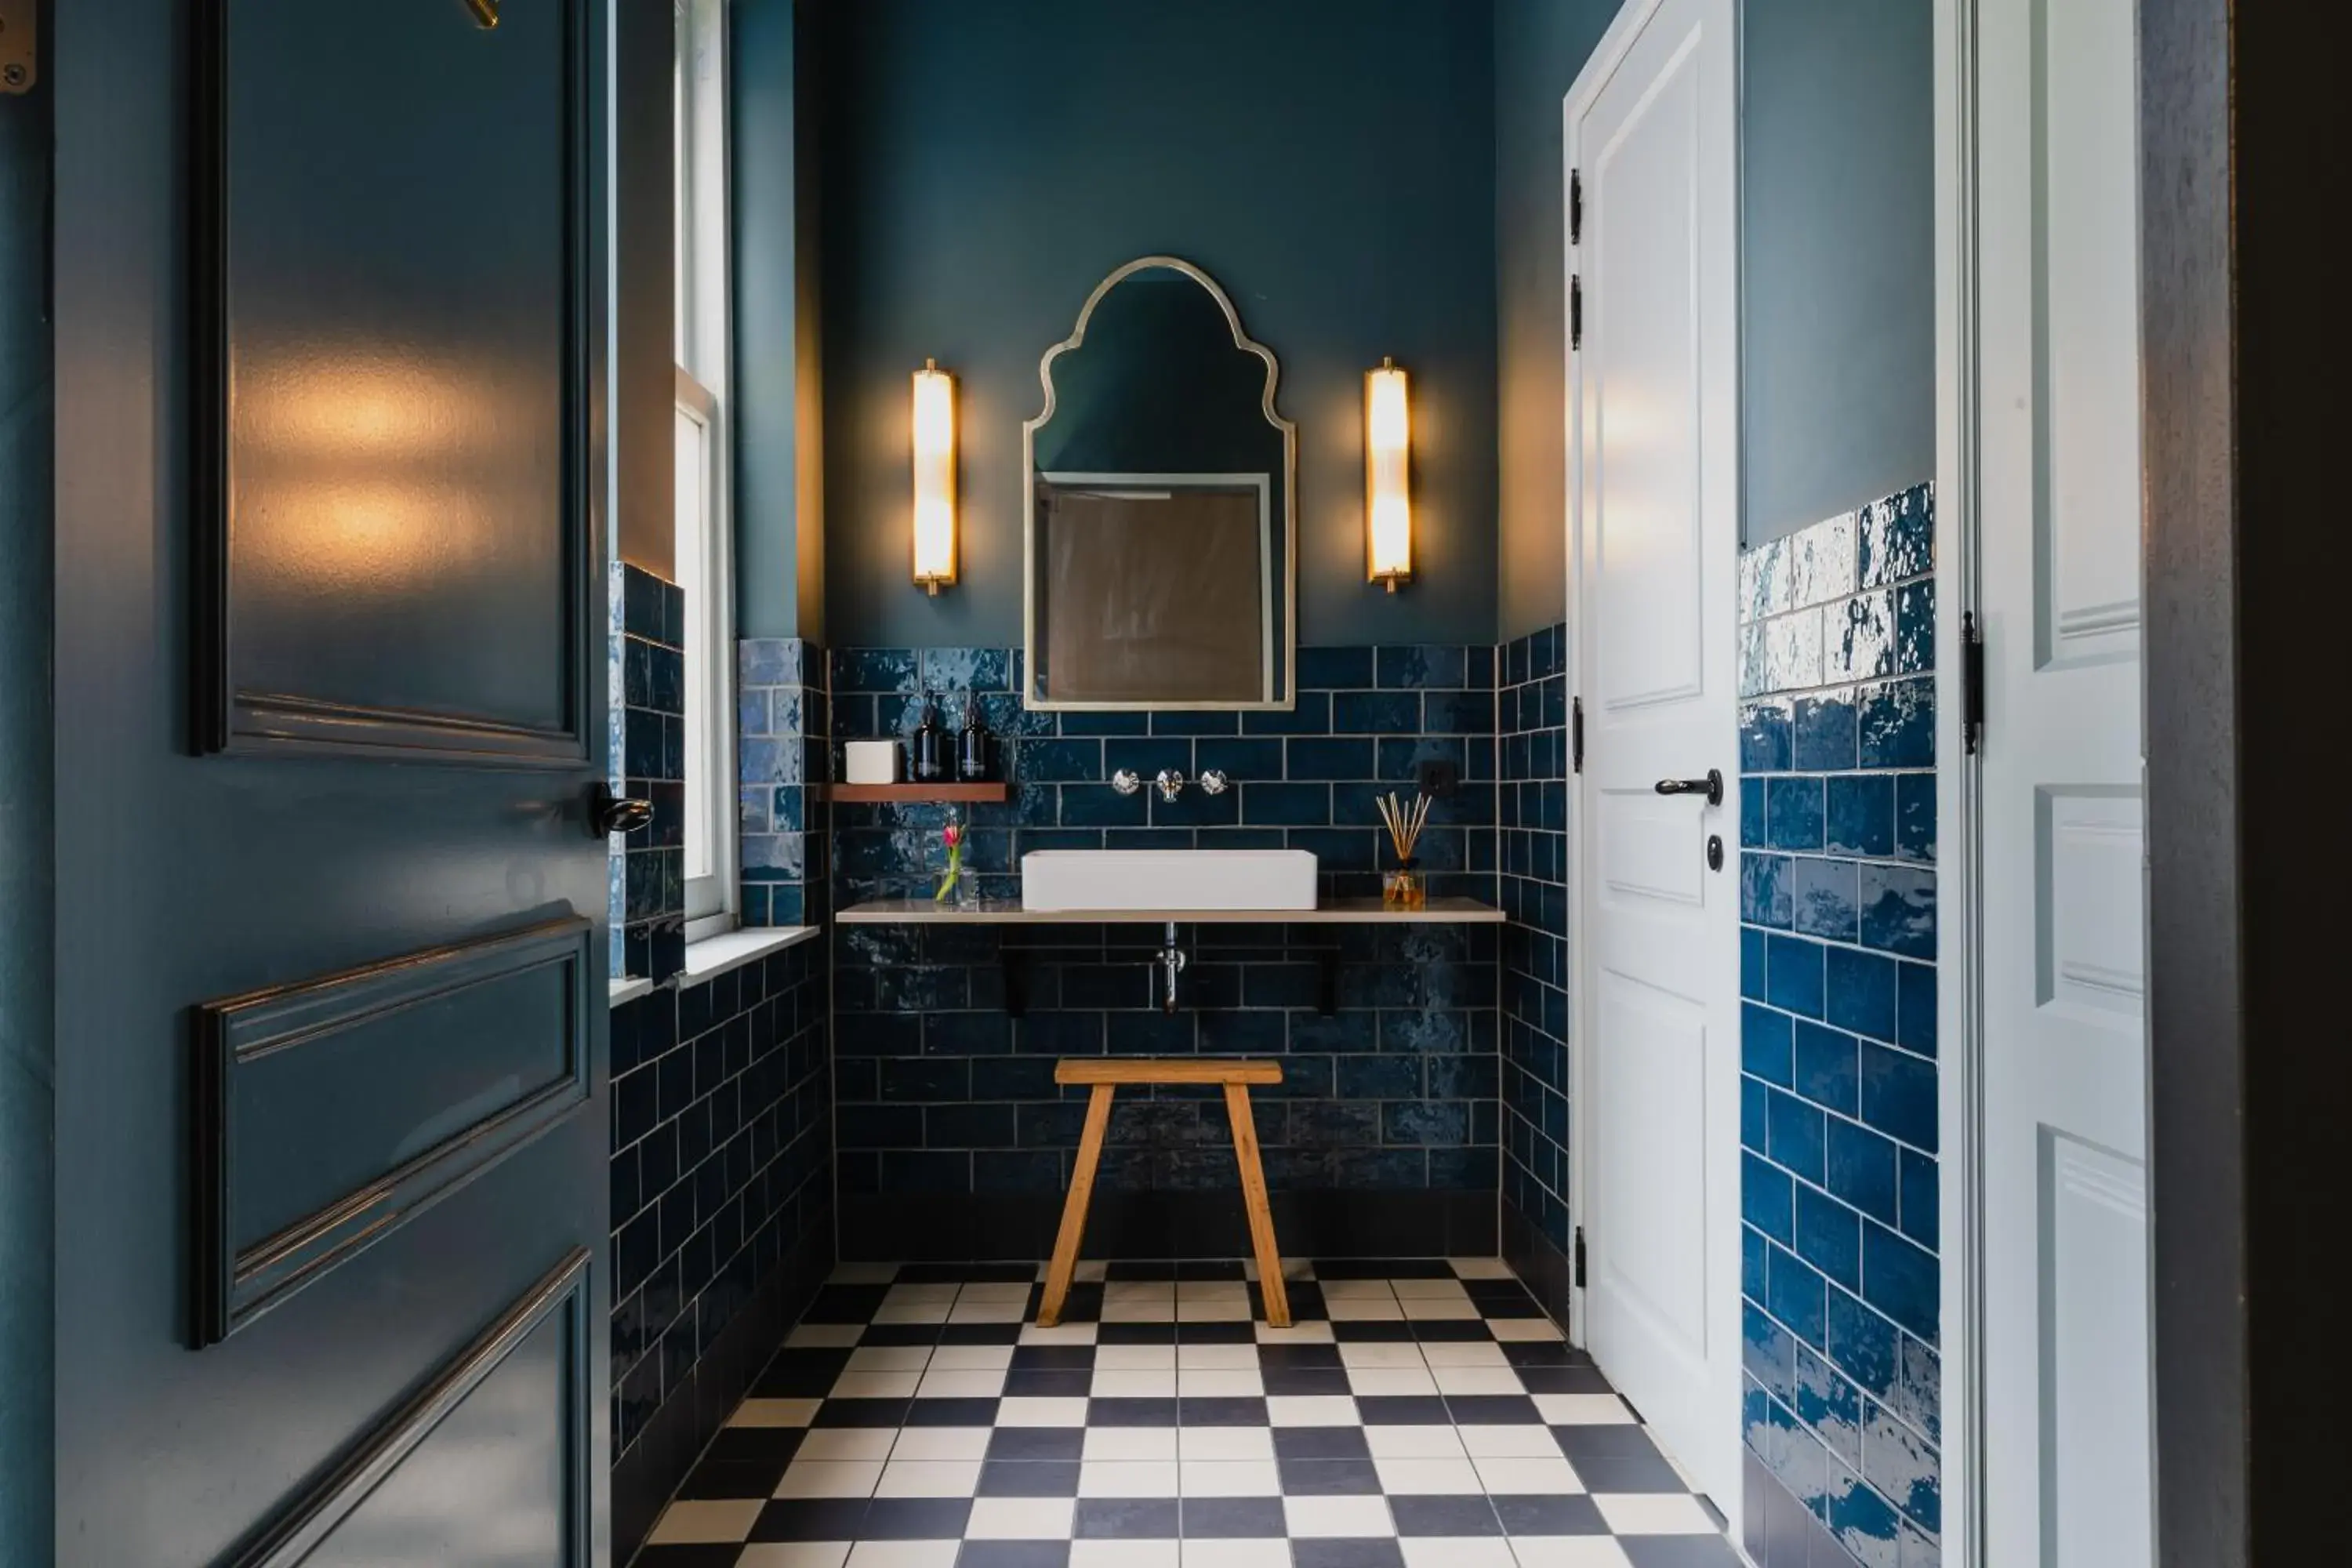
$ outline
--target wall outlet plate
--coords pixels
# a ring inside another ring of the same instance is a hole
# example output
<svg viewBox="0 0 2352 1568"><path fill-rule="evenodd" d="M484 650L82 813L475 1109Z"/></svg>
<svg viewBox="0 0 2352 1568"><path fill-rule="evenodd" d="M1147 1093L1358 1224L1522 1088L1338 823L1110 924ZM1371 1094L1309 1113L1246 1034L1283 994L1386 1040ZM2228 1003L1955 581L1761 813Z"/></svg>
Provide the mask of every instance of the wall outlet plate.
<svg viewBox="0 0 2352 1568"><path fill-rule="evenodd" d="M1424 795L1437 797L1448 796L1457 792L1460 786L1460 770L1452 760L1424 760L1416 765L1416 780L1420 793Z"/></svg>
<svg viewBox="0 0 2352 1568"><path fill-rule="evenodd" d="M29 92L37 81L37 0L0 0L0 93L19 95Z"/></svg>

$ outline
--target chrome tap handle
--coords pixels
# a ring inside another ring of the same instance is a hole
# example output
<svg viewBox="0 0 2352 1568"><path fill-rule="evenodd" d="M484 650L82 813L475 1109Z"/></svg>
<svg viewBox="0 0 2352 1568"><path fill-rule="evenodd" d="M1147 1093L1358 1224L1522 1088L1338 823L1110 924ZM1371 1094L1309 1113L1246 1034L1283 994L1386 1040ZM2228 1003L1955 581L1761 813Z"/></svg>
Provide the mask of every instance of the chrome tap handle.
<svg viewBox="0 0 2352 1568"><path fill-rule="evenodd" d="M1230 786L1230 781L1223 770L1210 769L1200 774L1196 782L1204 793L1212 796L1222 795Z"/></svg>
<svg viewBox="0 0 2352 1568"><path fill-rule="evenodd" d="M1181 796L1187 782L1181 771L1171 769L1162 769L1157 773L1154 781L1164 801L1172 804Z"/></svg>
<svg viewBox="0 0 2352 1568"><path fill-rule="evenodd" d="M1132 770L1123 768L1115 772L1109 782L1115 792L1123 796L1130 796L1137 793L1141 786L1141 781L1138 773Z"/></svg>

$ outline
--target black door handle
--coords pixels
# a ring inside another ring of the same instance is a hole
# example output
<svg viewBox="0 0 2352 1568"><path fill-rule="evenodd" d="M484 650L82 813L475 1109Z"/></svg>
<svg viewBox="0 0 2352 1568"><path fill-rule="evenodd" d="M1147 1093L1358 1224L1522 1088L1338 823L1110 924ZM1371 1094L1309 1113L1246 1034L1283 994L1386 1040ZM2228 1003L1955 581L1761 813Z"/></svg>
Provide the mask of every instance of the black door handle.
<svg viewBox="0 0 2352 1568"><path fill-rule="evenodd" d="M648 826L655 813L649 800L615 797L605 784L599 782L591 787L589 808L591 836L602 837L615 833L632 832Z"/></svg>
<svg viewBox="0 0 2352 1568"><path fill-rule="evenodd" d="M1694 779L1662 779L1655 784L1655 791L1659 795L1705 795L1710 806L1721 806L1725 796L1724 778L1720 770L1710 769L1705 777Z"/></svg>

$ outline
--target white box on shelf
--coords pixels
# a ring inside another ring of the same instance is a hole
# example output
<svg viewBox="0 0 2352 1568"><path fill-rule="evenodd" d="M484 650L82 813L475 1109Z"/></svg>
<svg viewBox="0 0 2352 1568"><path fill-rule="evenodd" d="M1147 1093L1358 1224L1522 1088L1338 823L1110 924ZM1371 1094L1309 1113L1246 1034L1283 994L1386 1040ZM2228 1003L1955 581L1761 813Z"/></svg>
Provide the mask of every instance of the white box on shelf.
<svg viewBox="0 0 2352 1568"><path fill-rule="evenodd" d="M845 783L851 784L889 784L900 782L901 748L897 741L850 741L845 743Z"/></svg>

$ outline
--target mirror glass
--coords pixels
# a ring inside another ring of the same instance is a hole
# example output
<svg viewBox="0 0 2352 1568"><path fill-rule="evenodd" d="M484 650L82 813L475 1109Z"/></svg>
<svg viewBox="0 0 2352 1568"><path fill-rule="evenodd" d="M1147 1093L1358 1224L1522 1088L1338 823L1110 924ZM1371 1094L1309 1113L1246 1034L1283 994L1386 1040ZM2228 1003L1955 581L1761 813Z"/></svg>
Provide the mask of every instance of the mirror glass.
<svg viewBox="0 0 2352 1568"><path fill-rule="evenodd" d="M1041 367L1046 407L1027 427L1026 703L1036 709L1287 709L1293 700L1295 428L1274 411L1278 366L1270 352L1247 338L1228 297L1203 271L1171 258L1146 258L1112 273L1084 305L1074 335L1047 352Z"/></svg>

